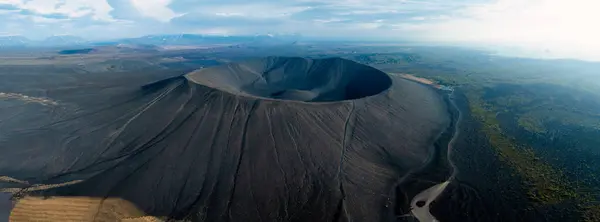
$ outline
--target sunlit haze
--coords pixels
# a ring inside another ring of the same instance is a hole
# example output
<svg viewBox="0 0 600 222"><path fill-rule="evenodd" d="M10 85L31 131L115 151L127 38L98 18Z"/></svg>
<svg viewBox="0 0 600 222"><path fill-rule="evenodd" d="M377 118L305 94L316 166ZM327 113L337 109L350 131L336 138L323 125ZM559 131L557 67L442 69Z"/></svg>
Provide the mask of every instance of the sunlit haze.
<svg viewBox="0 0 600 222"><path fill-rule="evenodd" d="M419 0L326 0L322 1L302 0L269 1L213 0L0 0L0 36L21 35L31 39L41 39L54 35L74 35L93 40L133 37L155 34L173 34L182 33L220 35L297 34L311 38L359 40L410 41L476 45L498 47L510 46L525 50L535 50L554 56L600 60L600 32L596 27L600 17L597 12L600 2L593 0L465 0L461 1Z"/></svg>

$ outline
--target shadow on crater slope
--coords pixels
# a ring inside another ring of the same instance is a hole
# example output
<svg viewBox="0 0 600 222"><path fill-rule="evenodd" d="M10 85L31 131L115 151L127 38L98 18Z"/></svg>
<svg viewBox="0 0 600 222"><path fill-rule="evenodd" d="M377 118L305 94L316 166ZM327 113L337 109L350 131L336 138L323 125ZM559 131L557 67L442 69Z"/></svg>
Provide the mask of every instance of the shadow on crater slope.
<svg viewBox="0 0 600 222"><path fill-rule="evenodd" d="M393 77L369 67L341 59L310 60L298 58L277 58L273 57L200 70L186 75L159 81L139 87L134 84L96 89L92 86L75 88L53 86L45 95L57 104L44 105L11 99L0 104L7 107L17 105L18 109L0 109L1 129L9 133L0 136L0 175L37 184L58 184L78 180L84 181L73 185L33 192L29 195L72 197L117 198L132 203L147 215L199 221L358 221L385 221L393 219L394 187L398 179L427 162L433 142L449 121L443 101L434 91L416 83ZM24 186L0 181L0 188ZM61 78L39 75L40 83L46 78Z"/></svg>
<svg viewBox="0 0 600 222"><path fill-rule="evenodd" d="M388 89L391 85L391 79L384 73L376 69L347 60L336 58L314 60L301 58L268 57L263 59L257 59L249 61L204 69L185 75L191 81L237 95L245 95L273 99L318 102L338 101L358 99L376 95Z"/></svg>

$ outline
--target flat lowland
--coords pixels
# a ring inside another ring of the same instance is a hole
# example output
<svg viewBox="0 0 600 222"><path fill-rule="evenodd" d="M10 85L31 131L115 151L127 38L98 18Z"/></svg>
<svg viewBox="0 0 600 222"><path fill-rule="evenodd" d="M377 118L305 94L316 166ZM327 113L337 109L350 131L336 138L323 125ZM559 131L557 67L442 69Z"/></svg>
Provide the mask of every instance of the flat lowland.
<svg viewBox="0 0 600 222"><path fill-rule="evenodd" d="M30 196L18 202L12 217L26 218L38 213L64 210L63 205L78 209L99 208L116 209L109 200L123 200L123 210L134 209L137 215L198 221L383 221L394 220L395 184L399 179L428 162L437 136L446 129L450 121L443 98L429 87L395 76L390 76L374 68L341 58L311 59L292 57L268 57L207 68L147 83L129 76L105 77L120 84L99 84L93 80L110 73L76 75L37 75L38 84L25 84L36 89L10 89L10 83L3 82L0 91L56 101L56 105L46 106L17 99L0 100L0 105L13 109L0 109L1 128L9 133L0 136L0 175L33 184L62 184L74 181L82 181L71 185L27 192ZM70 216L84 220L103 220L103 214L77 213L67 210ZM29 205L38 203L39 198L50 198L52 204L43 204L48 208L35 212L27 210ZM64 83L86 83L76 87L66 87ZM6 80L23 80L16 76L8 76Z"/></svg>

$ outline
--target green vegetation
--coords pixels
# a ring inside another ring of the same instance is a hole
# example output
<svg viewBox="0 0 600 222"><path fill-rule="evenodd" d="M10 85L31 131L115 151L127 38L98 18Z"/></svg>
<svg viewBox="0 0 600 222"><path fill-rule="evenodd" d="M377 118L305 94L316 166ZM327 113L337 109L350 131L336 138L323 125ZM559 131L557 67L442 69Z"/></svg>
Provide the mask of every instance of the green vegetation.
<svg viewBox="0 0 600 222"><path fill-rule="evenodd" d="M485 100L492 105L503 112L510 113L518 117L518 125L531 132L536 133L544 133L548 131L546 127L547 123L559 123L562 125L583 126L591 129L600 130L600 104L593 100L594 96L582 91L579 91L549 84L535 84L531 85L514 83L512 84L502 84L489 87Z"/></svg>
<svg viewBox="0 0 600 222"><path fill-rule="evenodd" d="M400 48L387 47L379 53L364 54L350 58L376 67L390 73L405 73L432 80L443 85L450 85L460 89L468 98L472 115L482 124L481 131L488 139L501 161L510 167L523 182L529 198L536 205L566 206L562 203L576 203L585 221L600 221L600 206L596 202L600 196L600 190L596 188L600 181L600 164L597 160L600 156L600 87L600 63L594 63L571 60L543 60L492 56L481 52L447 48Z"/></svg>
<svg viewBox="0 0 600 222"><path fill-rule="evenodd" d="M492 145L499 155L500 159L510 166L524 179L530 199L537 203L546 204L555 204L580 197L575 190L561 172L539 159L531 149L519 147L504 135L496 118L495 112L489 108L491 106L480 99L477 92L471 92L467 94L472 115L482 123L482 130L487 136L491 145Z"/></svg>
<svg viewBox="0 0 600 222"><path fill-rule="evenodd" d="M547 130L544 125L543 121L538 117L534 115L531 114L533 113L525 113L527 114L520 115L518 121L519 126L520 126L529 131L535 133L542 134L546 132Z"/></svg>
<svg viewBox="0 0 600 222"><path fill-rule="evenodd" d="M600 221L600 205L593 205L595 206L586 207L583 213L583 221L588 222L595 222Z"/></svg>
<svg viewBox="0 0 600 222"><path fill-rule="evenodd" d="M600 130L600 118L588 115L573 111L561 110L532 110L525 112L520 116L519 123L530 124L537 124L536 126L526 125L521 125L522 127L536 133L536 130L547 131L543 126L544 122L557 122L563 125L583 126L584 127L597 130ZM538 129L530 127L539 127Z"/></svg>

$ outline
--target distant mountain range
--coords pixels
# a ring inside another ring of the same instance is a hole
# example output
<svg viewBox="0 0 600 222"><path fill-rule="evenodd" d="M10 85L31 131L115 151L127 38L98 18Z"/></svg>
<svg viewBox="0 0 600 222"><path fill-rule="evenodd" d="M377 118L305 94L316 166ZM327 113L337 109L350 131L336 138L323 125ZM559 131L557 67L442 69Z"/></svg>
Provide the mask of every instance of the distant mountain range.
<svg viewBox="0 0 600 222"><path fill-rule="evenodd" d="M109 41L88 41L80 37L66 35L49 37L40 41L31 40L22 36L0 36L0 47L57 47L80 46L123 45L121 44L134 45L168 46L173 45L181 46L186 45L226 44L234 44L267 45L292 44L296 42L300 39L300 35L275 35L269 34L265 35L243 36L217 36L188 34L181 34L177 35L151 35L135 38L128 38Z"/></svg>
<svg viewBox="0 0 600 222"><path fill-rule="evenodd" d="M15 47L24 46L28 45L32 43L32 41L22 36L0 36L0 47Z"/></svg>
<svg viewBox="0 0 600 222"><path fill-rule="evenodd" d="M57 46L61 46L66 45L64 46L73 45L83 45L88 44L90 43L86 40L80 37L74 36L70 36L66 35L68 36L54 36L46 38L45 40L41 42L42 44L46 45Z"/></svg>
<svg viewBox="0 0 600 222"><path fill-rule="evenodd" d="M64 35L56 36L52 36L40 41L32 40L22 36L0 36L0 47L47 47L71 46L84 45L88 45L92 43L82 38L75 36Z"/></svg>
<svg viewBox="0 0 600 222"><path fill-rule="evenodd" d="M114 43L137 45L154 45L158 46L181 45L191 45L214 44L262 44L260 45L269 44L279 44L294 43L300 39L300 35L270 35L238 36L215 36L207 35L185 34L178 35L150 35L137 38L131 38L118 40Z"/></svg>

